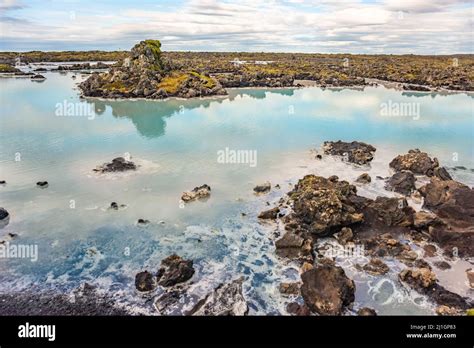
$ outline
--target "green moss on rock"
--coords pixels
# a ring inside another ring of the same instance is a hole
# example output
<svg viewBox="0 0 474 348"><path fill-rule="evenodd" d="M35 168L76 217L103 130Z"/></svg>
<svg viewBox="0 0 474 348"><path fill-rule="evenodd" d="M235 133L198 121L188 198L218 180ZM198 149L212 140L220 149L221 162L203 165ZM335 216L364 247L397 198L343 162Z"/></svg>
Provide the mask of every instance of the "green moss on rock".
<svg viewBox="0 0 474 348"><path fill-rule="evenodd" d="M198 78L205 83L202 86L210 89L215 87L216 86L216 82L210 77L195 71L191 71L190 74Z"/></svg>
<svg viewBox="0 0 474 348"><path fill-rule="evenodd" d="M157 87L160 88L164 89L168 94L175 94L179 90L181 86L189 77L189 75L185 73L175 72L174 72L169 75L163 78L160 82Z"/></svg>

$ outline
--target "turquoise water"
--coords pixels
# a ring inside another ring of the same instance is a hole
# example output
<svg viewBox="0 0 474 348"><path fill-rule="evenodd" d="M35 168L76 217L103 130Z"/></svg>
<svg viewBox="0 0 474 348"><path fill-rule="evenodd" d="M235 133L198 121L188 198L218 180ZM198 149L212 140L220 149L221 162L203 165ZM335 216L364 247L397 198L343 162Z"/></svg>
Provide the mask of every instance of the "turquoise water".
<svg viewBox="0 0 474 348"><path fill-rule="evenodd" d="M414 93L371 87L360 90L324 90L317 88L269 90L232 90L226 98L158 101L119 101L81 100L76 85L83 77L72 78L73 74L45 73L46 79L42 84L25 79L0 79L0 180L6 180L8 184L0 188L0 204L11 213L10 223L0 231L0 239L11 233L19 234L14 242L39 245L38 262L19 259L0 259L0 291L11 291L37 284L46 288L71 289L86 281L118 294L126 301L140 308L142 303L133 290L134 274L145 268L156 270L161 259L173 252L194 260L197 269L192 293L199 296L219 283L242 274L246 276L245 290L253 313L284 313L285 300L278 293L278 282L298 278L297 266L275 257L273 242L275 225L258 223L256 215L283 195L297 179L308 173L333 175L353 181L363 170L330 158L316 162L310 149L318 149L324 140L360 140L374 145L377 150L369 175L389 175L388 163L396 155L416 147L435 155L446 167L463 166L467 169L449 170L456 179L474 186L474 146L473 97L465 94L441 95ZM407 303L382 305L366 294L363 279L357 297L358 304L369 304L386 314L423 313L429 309L423 306L412 309L413 294L406 294ZM128 152L140 166L137 173L105 175L93 174L92 168ZM225 149L257 151L257 165L219 163L217 152ZM211 199L184 205L179 201L182 192L205 183L212 187ZM381 116L381 105L389 103L411 103L419 108L419 114L406 116ZM89 105L95 112L93 116L57 116L57 104ZM251 191L254 186L267 180L282 187L268 195L256 197ZM389 195L378 180L358 190L366 196ZM127 205L124 210L112 211L107 209L112 201ZM135 223L140 218L151 220L150 226L140 227ZM49 188L41 189L34 185L41 180L48 180Z"/></svg>

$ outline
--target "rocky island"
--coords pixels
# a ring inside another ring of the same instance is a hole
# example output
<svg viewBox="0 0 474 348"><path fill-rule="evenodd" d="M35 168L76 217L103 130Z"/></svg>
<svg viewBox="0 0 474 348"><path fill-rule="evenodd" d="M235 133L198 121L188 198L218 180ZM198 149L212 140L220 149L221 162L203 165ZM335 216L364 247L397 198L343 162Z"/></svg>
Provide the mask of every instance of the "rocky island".
<svg viewBox="0 0 474 348"><path fill-rule="evenodd" d="M157 40L144 40L133 47L129 56L125 58L107 72L102 74L96 73L79 85L84 95L90 97L117 98L138 98L161 99L169 97L178 97L187 98L217 95L225 95L226 93L219 82L210 76L176 63L170 59L162 58L161 43Z"/></svg>

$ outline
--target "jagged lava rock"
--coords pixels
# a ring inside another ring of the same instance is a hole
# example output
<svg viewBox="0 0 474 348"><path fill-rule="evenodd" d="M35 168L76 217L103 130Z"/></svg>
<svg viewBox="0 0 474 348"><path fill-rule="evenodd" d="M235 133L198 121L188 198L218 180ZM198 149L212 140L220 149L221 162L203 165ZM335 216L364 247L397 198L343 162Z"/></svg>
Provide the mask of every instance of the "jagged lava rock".
<svg viewBox="0 0 474 348"><path fill-rule="evenodd" d="M388 179L385 187L387 190L394 191L401 194L405 195L409 195L416 189L415 185L416 179L412 172L408 171L401 171L396 173Z"/></svg>
<svg viewBox="0 0 474 348"><path fill-rule="evenodd" d="M151 274L151 273L147 271L143 271L136 274L135 279L135 285L137 290L141 292L148 292L153 290L157 287L156 277Z"/></svg>
<svg viewBox="0 0 474 348"><path fill-rule="evenodd" d="M301 276L303 283L301 289L301 293L306 304L312 311L321 315L341 315L343 310L354 301L355 295L355 286L353 281L346 276L344 270L340 267L327 264L323 264L304 273Z"/></svg>
<svg viewBox="0 0 474 348"><path fill-rule="evenodd" d="M198 199L204 199L209 197L211 193L211 187L206 184L203 185L198 187L196 187L191 191L184 192L181 198L184 202L189 202Z"/></svg>
<svg viewBox="0 0 474 348"><path fill-rule="evenodd" d="M158 271L157 278L159 279L158 284L165 287L173 286L173 285L184 282L188 280L193 276L195 271L193 267L193 260L185 260L179 256L174 254L162 260L161 264L162 266Z"/></svg>
<svg viewBox="0 0 474 348"><path fill-rule="evenodd" d="M435 172L435 168L439 167L439 161L435 158L431 159L427 153L422 152L418 149L412 149L406 154L400 155L395 158L390 162L389 166L397 172L401 171L406 170L410 171L415 174L420 175L434 176Z"/></svg>
<svg viewBox="0 0 474 348"><path fill-rule="evenodd" d="M323 145L323 150L325 154L332 155L342 156L346 160L351 163L362 165L368 164L372 161L374 153L377 149L371 145L362 142L352 141L354 142L332 141L326 141Z"/></svg>
<svg viewBox="0 0 474 348"><path fill-rule="evenodd" d="M357 211L349 200L350 196L356 195L356 187L345 181L337 181L337 177L328 179L319 176L311 175L306 175L304 178L299 180L294 189L289 194L290 198L293 202L294 215L299 221L308 226L310 232L319 235L328 235L337 232L343 227L349 226L363 221L363 215Z"/></svg>

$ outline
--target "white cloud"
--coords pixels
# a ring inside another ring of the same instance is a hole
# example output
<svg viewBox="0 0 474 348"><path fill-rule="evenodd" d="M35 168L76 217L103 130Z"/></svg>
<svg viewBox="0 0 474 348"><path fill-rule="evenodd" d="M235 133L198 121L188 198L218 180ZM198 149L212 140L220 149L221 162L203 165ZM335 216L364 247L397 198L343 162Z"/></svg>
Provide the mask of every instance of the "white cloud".
<svg viewBox="0 0 474 348"><path fill-rule="evenodd" d="M84 4L77 10L75 19L71 20L64 11L47 11L41 19L22 23L22 16L15 17L16 21L1 20L3 37L7 44L22 42L41 45L47 43L60 46L77 44L77 48L86 47L104 48L104 42L112 49L131 47L136 41L146 38L157 38L163 40L163 48L168 50L265 51L401 53L444 54L472 53L472 38L468 34L472 29L472 9L467 1L455 0L387 0L375 3L364 3L358 0L287 1L242 0L238 1L192 0L173 10L160 8L110 8L106 13L93 11L93 6L84 13ZM4 3L16 4L11 0L3 0Z"/></svg>

